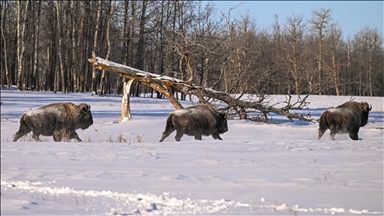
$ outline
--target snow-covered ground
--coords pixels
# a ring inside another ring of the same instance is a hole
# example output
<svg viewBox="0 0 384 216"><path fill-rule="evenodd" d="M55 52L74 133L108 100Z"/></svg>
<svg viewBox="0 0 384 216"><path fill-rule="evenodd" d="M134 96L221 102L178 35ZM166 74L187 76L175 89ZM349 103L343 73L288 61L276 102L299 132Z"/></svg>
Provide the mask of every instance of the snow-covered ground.
<svg viewBox="0 0 384 216"><path fill-rule="evenodd" d="M354 97L356 101L366 101L373 105L368 124L359 131L360 140L352 142L346 134L335 136L336 140L330 140L328 130L321 140L316 140L318 124L295 121L291 122L277 115L268 116L277 124L269 124L239 120L228 120L229 131L221 135L222 141L203 136L203 141L196 141L190 136L183 136L180 142L175 142L173 133L161 143L158 142L165 127L166 118L174 109L167 99L143 98L131 98L132 120L116 124L121 115L121 96L100 97L85 93L22 92L17 90L1 90L1 188L1 215L139 215L223 214L238 215L310 215L342 214L383 215L383 162L384 118L383 97ZM41 136L42 142L35 142L28 136L12 143L13 137L19 127L19 120L23 112L58 101L90 104L95 124L86 130L77 131L83 142L54 142L52 137ZM317 120L324 110L350 100L348 96L309 96L309 107L299 111L305 115L309 114ZM285 100L285 96L270 96L271 104ZM186 107L194 103L185 100L182 104Z"/></svg>

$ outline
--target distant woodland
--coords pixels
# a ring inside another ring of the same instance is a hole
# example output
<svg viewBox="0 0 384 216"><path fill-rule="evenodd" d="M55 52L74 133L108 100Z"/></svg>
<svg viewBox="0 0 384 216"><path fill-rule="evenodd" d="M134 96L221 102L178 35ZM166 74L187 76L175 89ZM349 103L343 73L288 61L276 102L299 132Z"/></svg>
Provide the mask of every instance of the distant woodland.
<svg viewBox="0 0 384 216"><path fill-rule="evenodd" d="M134 0L117 1L113 0L55 1L32 0L18 1L1 0L0 5L1 48L0 61L1 78L0 83L3 89L11 88L11 85L17 85L20 90L31 91L78 92L95 92L100 95L109 94L122 94L125 78L116 74L94 69L87 59L91 57L93 51L100 57L152 73L170 76L187 81L192 71L194 75L191 81L194 85L226 92L230 94L308 94L374 96L384 96L384 64L383 35L375 28L368 26L346 38L334 18L332 9L322 8L314 9L310 18L294 15L282 20L276 14L274 24L267 26L254 20L249 13L233 16L235 7L227 11L218 11L214 3L203 3L198 1ZM151 88L135 83L132 89L132 94L149 93L152 97L155 92Z"/></svg>

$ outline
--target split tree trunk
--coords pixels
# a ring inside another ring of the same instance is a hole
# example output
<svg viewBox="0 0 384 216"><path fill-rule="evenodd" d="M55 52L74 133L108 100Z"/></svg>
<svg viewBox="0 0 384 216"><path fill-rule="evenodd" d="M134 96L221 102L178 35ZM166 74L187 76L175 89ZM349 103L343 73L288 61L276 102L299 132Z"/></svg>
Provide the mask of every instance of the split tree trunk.
<svg viewBox="0 0 384 216"><path fill-rule="evenodd" d="M121 117L120 121L131 120L130 102L130 91L132 84L134 80L132 79L130 79L126 82L124 82L123 91L122 104L122 108Z"/></svg>

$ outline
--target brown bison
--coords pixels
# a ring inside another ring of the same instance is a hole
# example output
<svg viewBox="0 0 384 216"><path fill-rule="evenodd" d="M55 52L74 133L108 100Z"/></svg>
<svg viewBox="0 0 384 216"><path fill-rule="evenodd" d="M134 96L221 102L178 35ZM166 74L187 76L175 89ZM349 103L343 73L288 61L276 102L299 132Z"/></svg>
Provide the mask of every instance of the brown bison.
<svg viewBox="0 0 384 216"><path fill-rule="evenodd" d="M189 107L185 109L177 110L173 112L168 116L165 130L159 142L161 142L167 137L174 131L176 130L177 132L175 137L176 141L180 141L181 137L185 134L196 137L194 138L201 141L202 135L207 136L211 135L215 139L223 140L219 135L228 131L227 119L225 114L217 112L210 104L206 104L199 105Z"/></svg>
<svg viewBox="0 0 384 216"><path fill-rule="evenodd" d="M336 133L349 133L349 137L353 140L358 140L358 135L359 129L367 124L369 111L372 109L372 106L365 102L356 102L350 101L340 105L335 108L330 109L324 112L320 118L319 124L319 128L318 139L320 139L326 130L330 128L330 135L333 140Z"/></svg>
<svg viewBox="0 0 384 216"><path fill-rule="evenodd" d="M41 107L37 109L28 111L23 114L20 120L20 127L18 132L16 133L13 142L17 141L18 139L32 131L33 133L32 138L40 142L39 135L48 136L53 136L54 141L58 142L62 140L62 138L75 139L80 142L82 141L75 131L78 129L86 129L93 124L92 114L90 110L91 106L81 102L78 106L72 103L64 103L54 103Z"/></svg>

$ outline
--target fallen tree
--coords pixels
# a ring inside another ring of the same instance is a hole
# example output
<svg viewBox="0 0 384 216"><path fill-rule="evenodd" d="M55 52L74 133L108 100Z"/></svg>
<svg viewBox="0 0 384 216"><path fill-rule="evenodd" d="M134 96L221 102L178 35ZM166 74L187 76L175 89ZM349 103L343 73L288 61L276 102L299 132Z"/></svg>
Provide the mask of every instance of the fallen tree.
<svg viewBox="0 0 384 216"><path fill-rule="evenodd" d="M296 119L309 122L314 120L309 117L304 117L303 115L296 113L290 113L288 108L278 108L271 106L267 106L260 102L263 100L255 101L251 101L241 100L240 98L236 98L222 91L216 91L212 89L195 86L190 82L183 81L172 77L155 74L120 64L98 57L93 53L92 58L88 59L95 69L103 70L116 73L132 81L140 82L143 85L150 87L164 95L172 104L177 109L182 109L183 107L173 95L172 90L183 93L187 95L194 95L203 103L208 103L208 100L212 99L223 102L226 106L222 110L235 110L236 112L244 114L248 110L259 110L265 117L267 120L267 113L274 113L284 116L290 120ZM126 96L129 97L129 93L127 93ZM128 112L130 110L128 106Z"/></svg>

